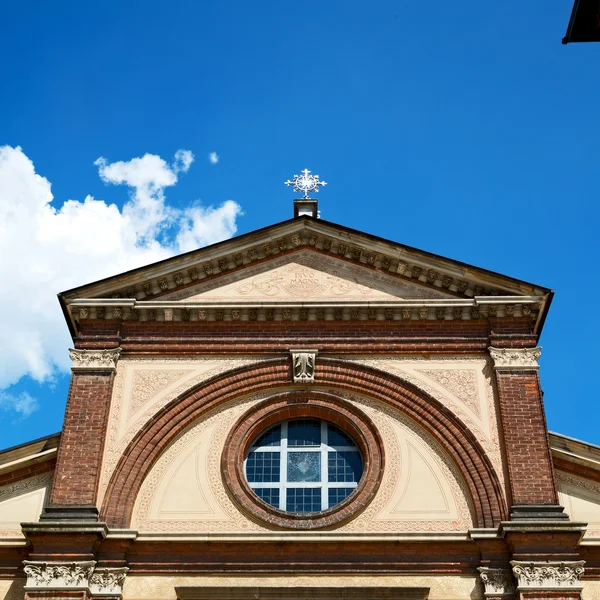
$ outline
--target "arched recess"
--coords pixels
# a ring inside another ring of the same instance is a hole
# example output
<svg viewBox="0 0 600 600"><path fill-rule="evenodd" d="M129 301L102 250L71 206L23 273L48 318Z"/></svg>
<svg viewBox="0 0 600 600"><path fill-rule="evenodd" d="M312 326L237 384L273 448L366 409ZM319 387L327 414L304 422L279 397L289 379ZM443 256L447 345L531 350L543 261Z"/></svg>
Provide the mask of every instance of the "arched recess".
<svg viewBox="0 0 600 600"><path fill-rule="evenodd" d="M484 450L474 436L459 419L438 401L415 386L396 376L368 367L335 359L320 358L316 373L319 384L330 385L366 395L392 405L422 426L448 453L456 463L468 487L474 506L476 527L495 527L505 518L507 511L498 478ZM130 443L120 460L110 480L101 511L101 519L116 528L125 528L129 526L135 501L144 480L157 459L180 434L197 419L220 404L246 394L291 385L291 359L276 359L240 368L218 376L187 391L167 405L149 421Z"/></svg>

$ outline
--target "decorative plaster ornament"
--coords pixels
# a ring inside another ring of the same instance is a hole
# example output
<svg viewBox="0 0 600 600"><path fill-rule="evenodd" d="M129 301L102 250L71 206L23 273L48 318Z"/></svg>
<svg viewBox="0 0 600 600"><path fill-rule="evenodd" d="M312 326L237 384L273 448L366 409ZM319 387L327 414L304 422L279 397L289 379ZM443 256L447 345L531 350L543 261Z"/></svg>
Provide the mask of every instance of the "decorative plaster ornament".
<svg viewBox="0 0 600 600"><path fill-rule="evenodd" d="M293 369L293 379L294 383L314 383L315 379L315 366L318 350L312 349L291 349Z"/></svg>
<svg viewBox="0 0 600 600"><path fill-rule="evenodd" d="M581 578L584 572L584 567L585 561L561 562L557 561L539 562L511 561L511 565L518 584L518 590L551 590L567 588L577 590L582 589Z"/></svg>
<svg viewBox="0 0 600 600"><path fill-rule="evenodd" d="M538 361L541 355L542 347L517 349L513 348L496 348L490 347L489 352L493 360L496 369L539 369Z"/></svg>
<svg viewBox="0 0 600 600"><path fill-rule="evenodd" d="M516 590L515 582L511 570L497 568L479 567L478 570L485 589L484 596L487 597L491 596L496 597L496 596L513 595Z"/></svg>
<svg viewBox="0 0 600 600"><path fill-rule="evenodd" d="M71 367L73 371L94 369L105 370L115 370L122 348L116 348L114 349L95 350L79 349L69 349L69 355L73 363Z"/></svg>

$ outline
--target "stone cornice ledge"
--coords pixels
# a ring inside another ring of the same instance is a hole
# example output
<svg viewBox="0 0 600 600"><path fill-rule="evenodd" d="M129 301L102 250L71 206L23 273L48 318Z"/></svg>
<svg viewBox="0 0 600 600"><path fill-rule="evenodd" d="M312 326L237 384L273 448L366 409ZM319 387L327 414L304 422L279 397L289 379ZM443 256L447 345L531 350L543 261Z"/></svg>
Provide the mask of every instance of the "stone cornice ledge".
<svg viewBox="0 0 600 600"><path fill-rule="evenodd" d="M102 522L78 521L45 521L39 522L21 523L22 530L25 535L32 533L96 533L102 536L102 538L106 538L108 531L108 527L106 523Z"/></svg>
<svg viewBox="0 0 600 600"><path fill-rule="evenodd" d="M587 528L587 523L581 522L562 521L550 520L531 520L529 521L505 521L501 522L498 531L499 536L504 538L507 534L514 533L557 533L576 532L580 534L580 542Z"/></svg>
<svg viewBox="0 0 600 600"><path fill-rule="evenodd" d="M122 348L115 348L113 349L92 350L86 349L69 349L69 354L72 361L72 371L94 370L111 371L115 370Z"/></svg>
<svg viewBox="0 0 600 600"><path fill-rule="evenodd" d="M499 348L489 347L489 352L494 362L494 366L496 370L537 370L539 367L538 361L541 355L542 347L530 348Z"/></svg>
<svg viewBox="0 0 600 600"><path fill-rule="evenodd" d="M518 584L517 591L526 591L541 590L545 591L562 590L567 589L573 591L582 589L581 578L584 572L584 567L585 561L562 562L558 561L539 562L517 561L511 561L510 563L513 568L513 572Z"/></svg>

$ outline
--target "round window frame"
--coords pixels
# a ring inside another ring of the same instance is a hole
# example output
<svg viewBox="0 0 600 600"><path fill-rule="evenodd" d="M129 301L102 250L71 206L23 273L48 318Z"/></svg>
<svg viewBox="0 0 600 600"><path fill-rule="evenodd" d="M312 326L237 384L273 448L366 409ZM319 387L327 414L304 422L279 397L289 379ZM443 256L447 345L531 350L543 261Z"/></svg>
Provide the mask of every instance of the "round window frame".
<svg viewBox="0 0 600 600"><path fill-rule="evenodd" d="M226 439L221 459L222 474L226 489L233 500L246 514L264 524L280 528L303 530L339 526L360 514L374 498L380 485L385 464L384 448L381 437L371 419L355 406L337 396L328 393L304 390L300 392L288 392L275 395L261 402L250 409L236 422ZM354 440L360 451L363 461L363 474L357 486L351 494L341 502L324 511L312 513L294 513L283 511L268 504L257 496L246 479L244 471L244 459L253 441L262 433L281 422L301 418L312 418L327 421L337 426Z"/></svg>

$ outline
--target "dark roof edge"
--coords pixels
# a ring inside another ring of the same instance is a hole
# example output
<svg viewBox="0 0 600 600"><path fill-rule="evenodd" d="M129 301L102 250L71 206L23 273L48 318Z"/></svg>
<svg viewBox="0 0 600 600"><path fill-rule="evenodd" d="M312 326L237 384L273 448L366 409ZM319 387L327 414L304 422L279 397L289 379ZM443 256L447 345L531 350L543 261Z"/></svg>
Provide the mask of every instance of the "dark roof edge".
<svg viewBox="0 0 600 600"><path fill-rule="evenodd" d="M600 452L600 446L592 443L588 442L562 434L555 432L549 431L549 435L552 436L574 442L581 445Z"/></svg>
<svg viewBox="0 0 600 600"><path fill-rule="evenodd" d="M20 449L28 447L26 446L37 444L41 442L55 438L59 438L62 432L58 432L32 440L4 449L0 449L0 457L5 454Z"/></svg>
<svg viewBox="0 0 600 600"><path fill-rule="evenodd" d="M293 218L266 226L225 240L152 263L76 287L59 293L58 296L62 306L62 297L93 285L110 281L119 277L136 273L145 269L166 263L176 257L181 258L203 250L213 249L236 240L241 240L250 235L256 235L278 226L283 226L298 221L313 221L344 230L349 233L367 237L375 241L398 246L404 249L434 258L453 262L459 265L480 271L484 273L529 286L540 288L549 294L553 294L552 290L544 286L509 276L455 259L443 256L365 232L322 219L306 216Z"/></svg>

